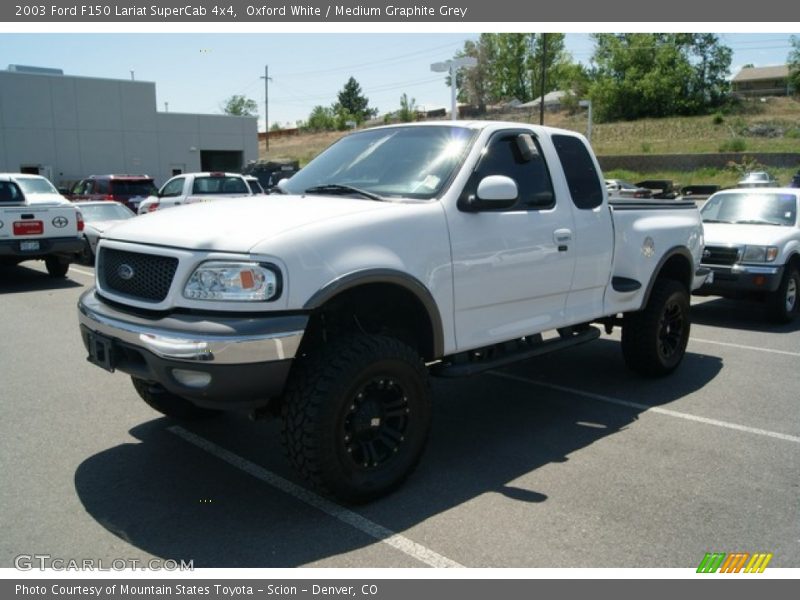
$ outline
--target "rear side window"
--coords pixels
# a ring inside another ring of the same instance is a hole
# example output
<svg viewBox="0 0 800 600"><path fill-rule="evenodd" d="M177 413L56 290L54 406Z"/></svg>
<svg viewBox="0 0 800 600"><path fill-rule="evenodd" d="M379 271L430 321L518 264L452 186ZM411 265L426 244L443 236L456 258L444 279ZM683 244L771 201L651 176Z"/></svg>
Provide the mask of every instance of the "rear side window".
<svg viewBox="0 0 800 600"><path fill-rule="evenodd" d="M554 135L552 139L563 168L574 205L579 209L592 209L601 205L603 198L602 189L600 184L601 180L590 154L584 143L579 138L565 135Z"/></svg>
<svg viewBox="0 0 800 600"><path fill-rule="evenodd" d="M110 185L108 180L104 179L100 179L95 181L95 188L94 193L103 194L110 194Z"/></svg>
<svg viewBox="0 0 800 600"><path fill-rule="evenodd" d="M0 181L0 204L9 203L19 203L24 201L24 198L18 186L14 182L4 181Z"/></svg>

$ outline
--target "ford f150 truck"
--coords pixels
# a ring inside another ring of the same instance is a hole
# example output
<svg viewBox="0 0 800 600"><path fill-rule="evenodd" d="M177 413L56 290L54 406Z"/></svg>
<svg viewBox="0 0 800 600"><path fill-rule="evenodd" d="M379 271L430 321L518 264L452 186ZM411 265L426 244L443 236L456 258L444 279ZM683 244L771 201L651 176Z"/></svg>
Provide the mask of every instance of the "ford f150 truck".
<svg viewBox="0 0 800 600"><path fill-rule="evenodd" d="M701 211L704 224L706 242L701 264L714 272L714 278L694 293L701 295L718 295L731 298L754 298L765 301L769 317L776 322L788 322L796 317L800 308L800 226L797 219L800 214L800 190L773 188L746 189L736 188L715 193L704 205Z"/></svg>
<svg viewBox="0 0 800 600"><path fill-rule="evenodd" d="M63 277L67 274L70 263L82 249L83 240L80 234L84 225L80 212L58 193L54 186L45 177L15 173L0 174L0 264L13 265L29 260L44 260L48 273L53 277Z"/></svg>
<svg viewBox="0 0 800 600"><path fill-rule="evenodd" d="M282 438L291 463L317 488L344 501L361 502L392 491L411 472L423 452L431 416L428 377L469 375L597 338L604 328L622 325L622 350L628 365L643 374L665 375L680 365L690 333L689 294L707 275L698 271L703 245L703 228L694 203L626 200L609 205L599 166L585 138L572 132L514 123L458 122L392 126L355 132L335 143L279 188L286 195L195 205L118 225L99 244L96 286L79 299L80 330L91 362L107 370L128 373L138 394L155 409L178 420L207 416L224 409L279 410L283 420Z"/></svg>
<svg viewBox="0 0 800 600"><path fill-rule="evenodd" d="M235 198L253 195L245 179L241 174L218 172L203 172L201 173L189 173L178 175L170 179L161 187L156 196L145 199L138 206L137 213L141 215L160 209L224 198Z"/></svg>

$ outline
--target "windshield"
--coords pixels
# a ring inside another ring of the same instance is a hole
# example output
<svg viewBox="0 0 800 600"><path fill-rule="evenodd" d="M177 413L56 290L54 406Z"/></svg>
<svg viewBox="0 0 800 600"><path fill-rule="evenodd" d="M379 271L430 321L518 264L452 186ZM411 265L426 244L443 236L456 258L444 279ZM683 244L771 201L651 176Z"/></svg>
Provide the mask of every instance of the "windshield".
<svg viewBox="0 0 800 600"><path fill-rule="evenodd" d="M763 224L770 225L791 226L795 224L797 216L797 200L794 194L741 192L720 194L711 197L700 210L704 222L717 222L747 224Z"/></svg>
<svg viewBox="0 0 800 600"><path fill-rule="evenodd" d="M21 177L15 180L22 190L27 194L35 194L39 193L52 194L58 194L58 192L54 186L46 179L42 178L31 178Z"/></svg>
<svg viewBox="0 0 800 600"><path fill-rule="evenodd" d="M284 192L301 194L310 189L323 187L332 185L347 186L383 197L398 197L424 199L434 198L442 191L467 152L475 132L467 128L450 126L398 127L368 130L346 136L328 148L284 184Z"/></svg>
<svg viewBox="0 0 800 600"><path fill-rule="evenodd" d="M110 203L93 205L79 205L79 208L86 222L92 222L127 219L135 216L133 212L123 205Z"/></svg>

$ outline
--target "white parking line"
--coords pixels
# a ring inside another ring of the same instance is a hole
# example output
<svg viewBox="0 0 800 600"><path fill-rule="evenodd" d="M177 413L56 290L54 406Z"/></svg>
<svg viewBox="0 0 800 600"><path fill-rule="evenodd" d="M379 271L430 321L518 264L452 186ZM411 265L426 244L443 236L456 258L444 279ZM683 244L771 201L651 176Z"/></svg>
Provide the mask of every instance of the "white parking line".
<svg viewBox="0 0 800 600"><path fill-rule="evenodd" d="M377 540L390 546L427 565L437 568L464 568L464 566L380 525L365 518L275 474L268 470L233 453L179 426L172 426L168 430L190 443L254 477L291 496L331 516Z"/></svg>
<svg viewBox="0 0 800 600"><path fill-rule="evenodd" d="M749 427L725 421L703 417L662 408L619 399L549 383L535 380L503 372L489 371L488 373L494 376L547 388L607 403L659 414L748 433L760 435L789 442L800 443L800 437L790 435L767 430Z"/></svg>
<svg viewBox="0 0 800 600"><path fill-rule="evenodd" d="M71 265L70 268L69 272L76 272L81 274L87 276L94 278L95 274L94 272L85 271L77 268Z"/></svg>
<svg viewBox="0 0 800 600"><path fill-rule="evenodd" d="M798 357L800 357L800 352L796 352L773 349L751 346L725 342L716 341L698 338L690 337L690 342L696 342L731 347L739 349L749 350Z"/></svg>

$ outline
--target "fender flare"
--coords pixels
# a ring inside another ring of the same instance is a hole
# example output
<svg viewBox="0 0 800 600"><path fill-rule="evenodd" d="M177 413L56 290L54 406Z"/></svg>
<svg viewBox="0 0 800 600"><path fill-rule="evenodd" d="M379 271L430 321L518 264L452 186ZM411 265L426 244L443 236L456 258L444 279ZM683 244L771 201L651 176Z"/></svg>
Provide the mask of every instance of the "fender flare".
<svg viewBox="0 0 800 600"><path fill-rule="evenodd" d="M406 273L395 269L380 268L357 271L340 277L330 282L311 296L303 306L303 310L312 311L320 307L341 293L359 286L378 283L395 285L409 292L421 303L429 318L432 328L433 350L433 356L438 358L444 354L444 336L442 319L436 302L430 291L421 281Z"/></svg>
<svg viewBox="0 0 800 600"><path fill-rule="evenodd" d="M664 266L669 260L675 256L681 256L687 259L690 267L688 280L680 282L685 284L691 295L692 280L695 270L694 259L688 248L684 246L677 246L670 249L662 256L652 274L649 281L643 298L642 307L645 307L649 301L652 290Z"/></svg>

